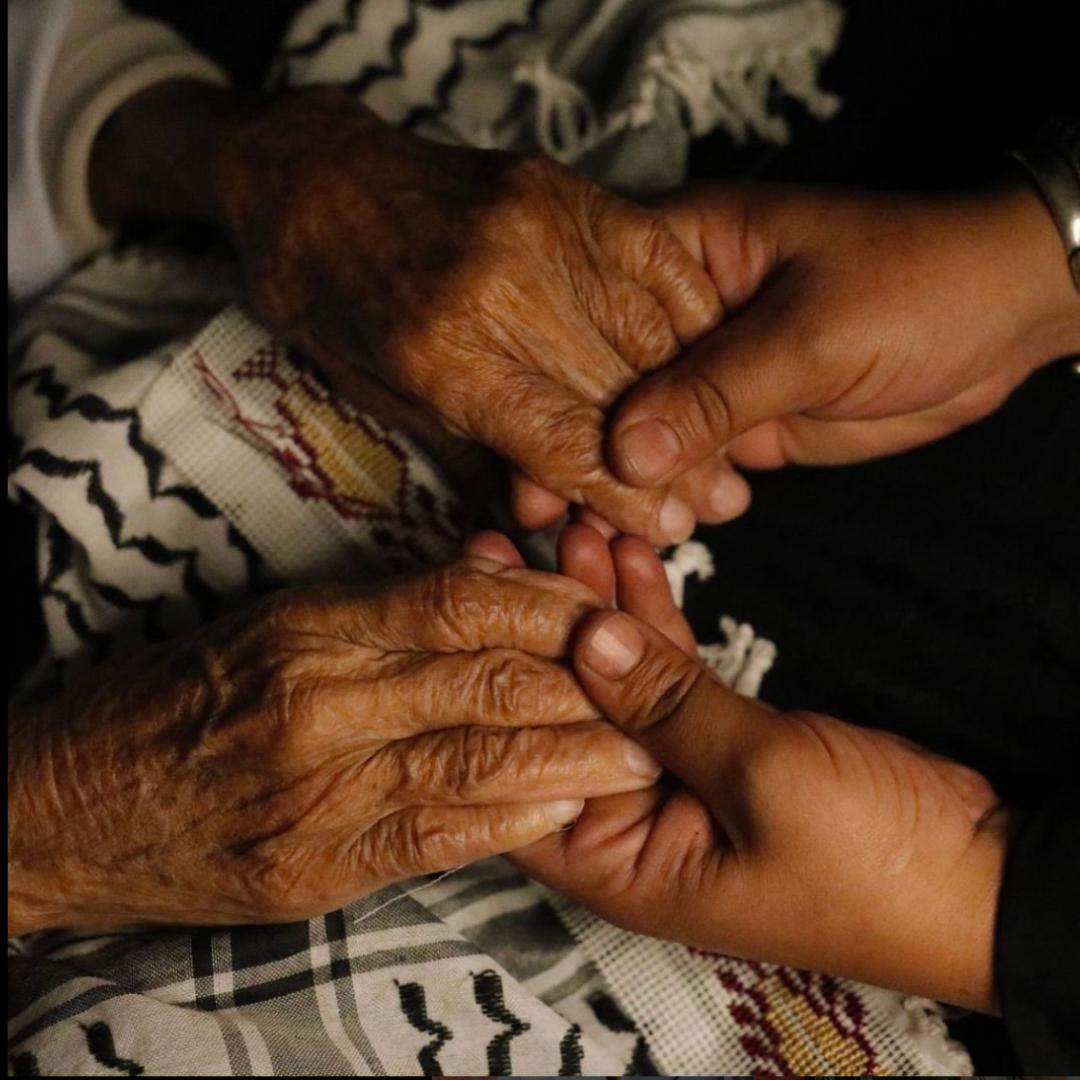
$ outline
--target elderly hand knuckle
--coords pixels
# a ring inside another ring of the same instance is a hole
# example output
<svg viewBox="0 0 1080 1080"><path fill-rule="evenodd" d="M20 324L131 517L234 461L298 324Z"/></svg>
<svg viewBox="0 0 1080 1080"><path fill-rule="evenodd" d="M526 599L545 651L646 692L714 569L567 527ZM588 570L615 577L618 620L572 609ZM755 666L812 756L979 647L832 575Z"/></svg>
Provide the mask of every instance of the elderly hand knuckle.
<svg viewBox="0 0 1080 1080"><path fill-rule="evenodd" d="M443 631L452 640L461 640L472 627L482 622L491 602L490 589L491 575L483 571L475 559L469 559L429 575L425 579L418 600L418 616Z"/></svg>
<svg viewBox="0 0 1080 1080"><path fill-rule="evenodd" d="M517 763L526 748L520 744L529 742L528 731L521 731L508 738L505 732L493 729L474 728L463 730L445 759L446 785L463 800L469 801L493 786L512 777Z"/></svg>
<svg viewBox="0 0 1080 1080"><path fill-rule="evenodd" d="M313 680L308 669L312 659L289 645L289 635L274 634L268 637L259 634L245 642L233 641L236 651L223 658L215 649L206 649L202 664L207 674L205 690L198 703L202 718L198 736L184 752L185 757L213 760L245 753L265 766L278 766L307 755L307 743L302 738L309 718L317 710L321 680Z"/></svg>
<svg viewBox="0 0 1080 1080"><path fill-rule="evenodd" d="M632 326L632 337L641 353L651 363L656 364L672 358L677 352L678 342L669 318L662 308L655 304L640 305L635 314Z"/></svg>
<svg viewBox="0 0 1080 1080"><path fill-rule="evenodd" d="M383 820L373 834L375 862L383 871L385 880L394 881L423 871L442 868L449 853L453 852L459 840L460 828L437 815L412 811L404 811Z"/></svg>
<svg viewBox="0 0 1080 1080"><path fill-rule="evenodd" d="M410 812L402 812L385 819L373 833L365 853L373 865L379 867L384 875L390 880L406 875L422 866L432 837L430 828L424 828L417 814Z"/></svg>
<svg viewBox="0 0 1080 1080"><path fill-rule="evenodd" d="M512 717L537 714L542 693L550 692L550 683L545 666L538 660L522 656L496 656L486 661L478 670L483 688L478 696L485 712L495 716Z"/></svg>
<svg viewBox="0 0 1080 1080"><path fill-rule="evenodd" d="M689 256L665 223L658 218L650 218L644 225L643 233L638 236L637 240L643 261L654 266L670 266L676 269Z"/></svg>
<svg viewBox="0 0 1080 1080"><path fill-rule="evenodd" d="M325 704L326 685L325 660L308 652L284 651L264 659L263 715L265 719L265 732L273 754L287 760L306 757L311 743L309 736Z"/></svg>
<svg viewBox="0 0 1080 1080"><path fill-rule="evenodd" d="M481 728L454 728L419 740L394 758L389 786L393 793L391 799L395 805L406 806L422 804L434 794L466 802L487 784L505 765L491 732Z"/></svg>
<svg viewBox="0 0 1080 1080"><path fill-rule="evenodd" d="M543 447L550 460L562 466L569 466L579 471L595 471L599 469L601 460L602 419L599 410L584 402L536 411L534 406L530 425L535 443Z"/></svg>

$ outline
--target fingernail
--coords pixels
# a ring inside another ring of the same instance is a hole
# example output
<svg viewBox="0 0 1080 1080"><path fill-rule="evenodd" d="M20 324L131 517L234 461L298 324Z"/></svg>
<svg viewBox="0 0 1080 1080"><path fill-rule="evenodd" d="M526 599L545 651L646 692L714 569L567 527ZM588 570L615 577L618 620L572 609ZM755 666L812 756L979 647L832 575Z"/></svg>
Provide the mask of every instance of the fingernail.
<svg viewBox="0 0 1080 1080"><path fill-rule="evenodd" d="M737 516L746 506L746 485L742 478L732 472L724 472L714 482L708 497L708 503L711 510L716 516L725 519Z"/></svg>
<svg viewBox="0 0 1080 1080"><path fill-rule="evenodd" d="M632 772L645 777L658 777L662 771L662 766L640 745L630 740L626 740L624 749L627 763Z"/></svg>
<svg viewBox="0 0 1080 1080"><path fill-rule="evenodd" d="M547 804L545 808L546 815L553 824L561 826L570 824L578 819L584 809L584 800L561 800Z"/></svg>
<svg viewBox="0 0 1080 1080"><path fill-rule="evenodd" d="M689 506L681 499L674 495L669 495L665 500L661 508L658 524L660 530L664 535L669 543L681 543L689 538L693 533L696 523L695 515Z"/></svg>
<svg viewBox="0 0 1080 1080"><path fill-rule="evenodd" d="M675 432L666 422L654 419L639 422L632 425L617 437L618 446L627 464L642 480L651 482L661 479L676 465L682 447Z"/></svg>
<svg viewBox="0 0 1080 1080"><path fill-rule="evenodd" d="M620 615L614 615L601 624L593 633L584 652L583 660L593 671L605 678L616 679L624 677L639 663L645 651L645 640L641 633L627 617Z"/></svg>

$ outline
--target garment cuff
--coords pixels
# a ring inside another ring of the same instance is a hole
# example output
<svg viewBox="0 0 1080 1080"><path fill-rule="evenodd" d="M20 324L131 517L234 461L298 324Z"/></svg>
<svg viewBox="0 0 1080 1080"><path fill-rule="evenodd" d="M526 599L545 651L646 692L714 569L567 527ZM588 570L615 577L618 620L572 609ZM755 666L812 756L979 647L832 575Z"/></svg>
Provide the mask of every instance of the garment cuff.
<svg viewBox="0 0 1080 1080"><path fill-rule="evenodd" d="M113 232L96 220L91 207L89 185L90 157L97 135L112 114L123 104L148 87L169 80L187 78L227 85L228 79L214 63L196 53L172 53L144 58L104 82L82 107L64 137L55 174L54 206L60 233L72 259L77 260L108 243Z"/></svg>

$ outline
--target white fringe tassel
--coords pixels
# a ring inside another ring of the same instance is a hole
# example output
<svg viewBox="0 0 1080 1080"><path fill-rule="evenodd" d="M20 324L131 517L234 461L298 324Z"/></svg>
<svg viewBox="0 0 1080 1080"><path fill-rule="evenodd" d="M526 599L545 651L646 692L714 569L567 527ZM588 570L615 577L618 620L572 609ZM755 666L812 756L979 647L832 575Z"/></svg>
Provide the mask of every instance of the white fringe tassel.
<svg viewBox="0 0 1080 1080"><path fill-rule="evenodd" d="M806 40L769 47L747 47L722 55L701 56L688 41L669 35L661 37L644 58L628 101L601 118L583 86L553 70L545 57L519 65L513 79L535 92L535 137L543 152L564 164L571 164L627 130L642 129L657 120L657 99L662 86L675 92L688 115L691 137L701 137L720 127L741 143L752 133L773 144L784 145L790 136L785 119L770 112L769 95L774 82L816 116L826 119L839 108L840 100L817 85L819 62L834 46L840 19L818 18L817 34L808 34Z"/></svg>
<svg viewBox="0 0 1080 1080"><path fill-rule="evenodd" d="M776 660L777 652L774 642L756 636L750 624L738 622L729 616L721 615L718 625L725 638L725 642L698 645L700 658L726 686L745 696L758 697L762 680ZM664 564L670 587L677 606L683 608L686 577L695 576L702 581L714 576L715 570L710 550L698 541L689 541L676 547Z"/></svg>

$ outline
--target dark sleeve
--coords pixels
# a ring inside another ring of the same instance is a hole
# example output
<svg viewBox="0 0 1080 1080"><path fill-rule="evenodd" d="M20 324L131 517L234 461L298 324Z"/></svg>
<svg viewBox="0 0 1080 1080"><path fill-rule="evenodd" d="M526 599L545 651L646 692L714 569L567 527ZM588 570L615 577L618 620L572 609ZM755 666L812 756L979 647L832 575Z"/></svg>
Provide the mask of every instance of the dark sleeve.
<svg viewBox="0 0 1080 1080"><path fill-rule="evenodd" d="M1080 1072L1080 794L1058 797L1027 815L1022 821L1007 858L999 908L996 941L997 981L1006 1026L1025 1074L1059 1075Z"/></svg>

